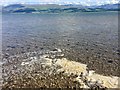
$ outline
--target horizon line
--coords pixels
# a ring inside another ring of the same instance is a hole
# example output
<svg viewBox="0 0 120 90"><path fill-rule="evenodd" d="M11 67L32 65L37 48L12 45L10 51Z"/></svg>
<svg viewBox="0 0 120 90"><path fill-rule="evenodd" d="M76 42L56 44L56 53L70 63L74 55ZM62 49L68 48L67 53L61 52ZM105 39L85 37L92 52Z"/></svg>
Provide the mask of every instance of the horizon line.
<svg viewBox="0 0 120 90"><path fill-rule="evenodd" d="M120 4L119 2L117 3L110 3L96 4L90 5L86 5L79 3L47 3L43 2L45 3L41 2L39 3L35 2L31 2L21 3L16 2L12 3L2 4L2 6L12 5L17 4L21 4L26 5L24 4L31 5L53 5L51 4L56 5L76 5L89 6L94 6L105 5L109 4L107 5L114 4Z"/></svg>

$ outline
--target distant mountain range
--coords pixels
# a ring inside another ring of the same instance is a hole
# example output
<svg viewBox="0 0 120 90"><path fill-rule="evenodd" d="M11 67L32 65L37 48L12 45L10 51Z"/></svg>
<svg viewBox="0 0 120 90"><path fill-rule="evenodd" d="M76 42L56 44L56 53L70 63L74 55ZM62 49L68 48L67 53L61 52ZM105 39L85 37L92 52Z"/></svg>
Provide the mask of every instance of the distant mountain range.
<svg viewBox="0 0 120 90"><path fill-rule="evenodd" d="M97 6L89 6L75 5L69 4L71 5L62 5L52 4L38 5L34 4L36 5L31 5L23 4L25 5L19 4L11 4L13 5L3 6L2 8L2 12L5 13L65 13L80 12L93 12L108 11L120 11L120 7L119 6L120 4L109 4Z"/></svg>

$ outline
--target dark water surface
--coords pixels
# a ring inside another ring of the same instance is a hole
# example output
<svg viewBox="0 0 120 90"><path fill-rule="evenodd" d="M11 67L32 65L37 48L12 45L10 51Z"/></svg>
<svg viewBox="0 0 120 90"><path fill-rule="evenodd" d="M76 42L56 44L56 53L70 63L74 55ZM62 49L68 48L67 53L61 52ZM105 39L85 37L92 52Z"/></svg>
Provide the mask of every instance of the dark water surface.
<svg viewBox="0 0 120 90"><path fill-rule="evenodd" d="M83 63L87 64L89 68L94 70L99 73L107 75L118 75L118 66L119 62L118 57L118 27L118 16L117 12L101 12L97 13L91 13L61 14L3 14L3 32L2 36L3 38L3 44L2 42L3 50L3 54L7 53L10 55L12 55L41 50L45 49L49 49L51 50L55 48L59 48L63 50L64 53L66 58Z"/></svg>

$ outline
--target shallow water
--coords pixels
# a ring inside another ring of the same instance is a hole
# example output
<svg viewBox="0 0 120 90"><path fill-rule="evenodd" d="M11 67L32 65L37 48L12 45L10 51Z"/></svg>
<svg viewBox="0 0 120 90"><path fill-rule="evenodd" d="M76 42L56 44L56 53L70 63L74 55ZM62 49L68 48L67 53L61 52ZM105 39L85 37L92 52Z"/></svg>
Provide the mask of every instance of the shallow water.
<svg viewBox="0 0 120 90"><path fill-rule="evenodd" d="M50 50L55 48L59 48L63 50L65 57L69 59L70 60L78 61L87 64L90 69L96 70L96 72L101 73L107 75L118 75L118 53L117 51L118 47L118 16L117 12L101 12L97 13L91 13L61 14L4 14L3 17L3 23L2 21L3 29L3 35L2 33L3 41L2 45L3 47L3 54L7 53L11 55L19 54L33 51L37 51L45 49L45 50L49 49Z"/></svg>
<svg viewBox="0 0 120 90"><path fill-rule="evenodd" d="M63 88L69 87L69 88L73 87L78 88L93 88L97 87L102 88L108 87L106 88L118 88L118 81L119 77L111 76L105 76L95 73L95 71L88 70L87 65L82 63L68 60L65 57L64 59L64 54L63 54L61 49L57 49L57 48L52 51L47 50L47 51L30 52L19 55L10 56L10 57L6 59L4 58L5 63L3 65L3 88L19 88L17 87L24 88L29 87L34 88L43 87L50 88L54 88L58 87Z"/></svg>

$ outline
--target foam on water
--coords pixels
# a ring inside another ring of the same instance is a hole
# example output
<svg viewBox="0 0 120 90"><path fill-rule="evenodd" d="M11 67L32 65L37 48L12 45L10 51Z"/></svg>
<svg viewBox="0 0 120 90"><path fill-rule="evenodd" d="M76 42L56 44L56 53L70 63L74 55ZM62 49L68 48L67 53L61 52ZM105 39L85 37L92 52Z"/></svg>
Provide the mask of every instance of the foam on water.
<svg viewBox="0 0 120 90"><path fill-rule="evenodd" d="M105 76L95 73L95 71L91 70L89 71L86 64L83 64L79 62L71 61L65 58L64 59L64 54L62 54L62 50L56 48L55 50L51 51L47 50L49 51L37 52L32 52L26 53L23 55L18 55L9 57L6 61L8 61L3 65L5 66L10 63L12 63L13 66L4 68L7 69L4 71L10 70L14 71L11 73L15 73L19 71L19 69L22 73L22 71L27 72L31 72L35 70L38 71L45 72L49 74L54 73L61 73L61 72L66 75L70 76L71 74L76 75L78 76L73 79L81 84L81 88L90 88L95 85L99 85L102 89L103 87L112 88L118 88L118 81L119 77L113 76ZM18 69L13 70L13 67L18 67L16 68ZM41 66L44 67L44 70L42 70Z"/></svg>

